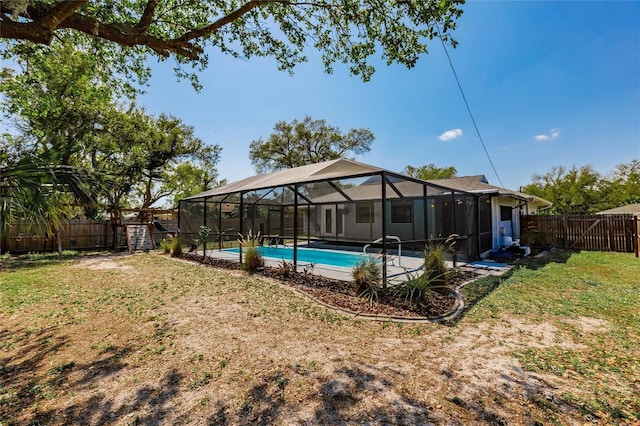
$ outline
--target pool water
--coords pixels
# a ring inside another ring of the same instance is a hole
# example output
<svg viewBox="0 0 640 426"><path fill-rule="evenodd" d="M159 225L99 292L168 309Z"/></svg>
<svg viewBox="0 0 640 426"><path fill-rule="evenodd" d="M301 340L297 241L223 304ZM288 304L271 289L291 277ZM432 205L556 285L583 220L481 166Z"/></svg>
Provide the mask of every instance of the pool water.
<svg viewBox="0 0 640 426"><path fill-rule="evenodd" d="M298 248L297 253L297 259L299 263L310 263L352 268L368 257L361 253L338 252L325 250ZM261 255L266 258L281 259L289 261L293 260L293 248L285 247L256 247ZM238 248L224 249L225 252L238 253Z"/></svg>

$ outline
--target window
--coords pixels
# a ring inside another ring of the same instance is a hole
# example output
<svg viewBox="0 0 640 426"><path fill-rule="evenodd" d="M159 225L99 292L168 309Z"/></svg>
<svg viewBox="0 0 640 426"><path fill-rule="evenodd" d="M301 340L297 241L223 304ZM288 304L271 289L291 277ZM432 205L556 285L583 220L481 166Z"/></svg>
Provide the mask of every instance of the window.
<svg viewBox="0 0 640 426"><path fill-rule="evenodd" d="M500 220L503 221L511 221L512 219L512 208L509 206L500 206Z"/></svg>
<svg viewBox="0 0 640 426"><path fill-rule="evenodd" d="M356 223L373 223L372 203L368 202L357 202L356 205Z"/></svg>
<svg viewBox="0 0 640 426"><path fill-rule="evenodd" d="M391 201L391 223L412 223L413 219L413 203L409 201Z"/></svg>

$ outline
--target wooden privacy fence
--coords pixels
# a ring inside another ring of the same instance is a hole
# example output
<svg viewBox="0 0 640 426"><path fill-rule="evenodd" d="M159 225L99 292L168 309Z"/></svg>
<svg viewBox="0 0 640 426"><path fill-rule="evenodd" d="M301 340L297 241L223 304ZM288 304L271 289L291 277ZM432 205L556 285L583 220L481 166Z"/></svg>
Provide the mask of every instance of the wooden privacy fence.
<svg viewBox="0 0 640 426"><path fill-rule="evenodd" d="M535 234L537 240L549 244L566 249L574 249L600 251L631 252L638 252L638 236L640 232L640 221L638 217L633 215L562 215L556 216L534 215L526 215L521 218L521 234Z"/></svg>
<svg viewBox="0 0 640 426"><path fill-rule="evenodd" d="M121 248L127 247L127 241L126 228L122 226L114 228L109 220L103 221L95 221L80 220L67 223L62 228L60 234L62 250L83 250ZM44 229L19 223L12 225L7 236L2 236L1 240L2 246L2 252L8 252L17 254L22 253L48 251L56 251L58 247L57 235L47 235ZM177 226L177 220L159 220L166 229L175 230ZM154 239L157 243L166 236L154 228ZM127 224L126 220L123 224Z"/></svg>

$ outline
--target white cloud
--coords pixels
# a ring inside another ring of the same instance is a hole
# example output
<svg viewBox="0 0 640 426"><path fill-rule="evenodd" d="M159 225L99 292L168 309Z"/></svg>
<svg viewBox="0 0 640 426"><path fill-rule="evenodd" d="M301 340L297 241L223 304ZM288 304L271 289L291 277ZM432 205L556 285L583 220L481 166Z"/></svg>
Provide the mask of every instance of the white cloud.
<svg viewBox="0 0 640 426"><path fill-rule="evenodd" d="M543 134L535 135L534 138L537 141L548 141L553 139L557 139L560 135L561 134L561 130L557 128L554 128Z"/></svg>
<svg viewBox="0 0 640 426"><path fill-rule="evenodd" d="M462 129L457 128L457 129L448 130L441 134L438 138L439 140L446 141L454 139L460 137L463 133Z"/></svg>

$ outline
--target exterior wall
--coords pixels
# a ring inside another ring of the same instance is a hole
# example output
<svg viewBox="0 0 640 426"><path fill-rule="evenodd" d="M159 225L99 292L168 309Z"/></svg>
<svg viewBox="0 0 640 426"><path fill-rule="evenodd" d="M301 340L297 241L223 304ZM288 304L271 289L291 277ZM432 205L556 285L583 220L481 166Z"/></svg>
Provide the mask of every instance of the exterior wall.
<svg viewBox="0 0 640 426"><path fill-rule="evenodd" d="M343 232L336 235L328 234L322 225L319 226L318 237L325 238L334 238L338 240L369 242L382 237L382 201L377 201L373 203L373 223L358 223L356 220L356 203L347 204L346 212L343 216ZM424 212L422 200L411 200L413 206L411 223L391 223L391 202L387 202L387 235L393 235L398 237L403 241L407 240L424 239ZM321 206L320 211L324 211Z"/></svg>
<svg viewBox="0 0 640 426"><path fill-rule="evenodd" d="M390 235L397 236L404 241L420 239L424 239L424 212L422 199L411 201L412 207L412 219L411 223L392 223L392 202L387 203L387 234Z"/></svg>
<svg viewBox="0 0 640 426"><path fill-rule="evenodd" d="M381 237L381 231L382 215L381 202L373 202L373 223L357 223L356 218L356 203L344 204L345 203L338 204L338 210L343 206L345 212L342 217L343 228L341 233L339 229L336 235L327 233L322 221L323 216L325 209L336 205L334 204L321 205L317 206L319 213L316 223L317 236L321 238L350 241L370 242Z"/></svg>
<svg viewBox="0 0 640 426"><path fill-rule="evenodd" d="M318 228L317 236L323 238L328 238L340 240L366 242L370 242L382 237L382 201L373 202L373 223L358 223L356 219L356 203L346 204L337 205L340 206L344 205L346 212L343 216L343 232L336 235L327 234L322 223L318 223ZM387 235L397 236L402 240L424 239L424 221L423 204L421 199L412 201L413 205L412 219L412 223L391 223L391 204L389 201L386 206L387 222ZM329 205L319 207L319 211L323 212Z"/></svg>
<svg viewBox="0 0 640 426"><path fill-rule="evenodd" d="M426 201L428 212L428 224L425 224L424 200L420 198L409 199L405 200L412 205L411 222L407 223L393 223L393 200L389 200L386 207L387 222L386 227L386 235L399 237L403 242L412 242L408 246L415 250L421 250L426 242L435 243L443 243L451 234L458 234L464 238L457 240L456 247L469 258L478 258L478 235L476 197L470 196L452 197L448 195L440 198L429 197ZM317 236L331 241L343 241L367 243L382 237L382 204L380 200L373 203L374 219L372 223L357 223L356 203L345 204L345 213L343 217L343 232L335 235L326 232L322 218L324 209L331 208L337 211L335 204L318 206L319 218L316 224Z"/></svg>

